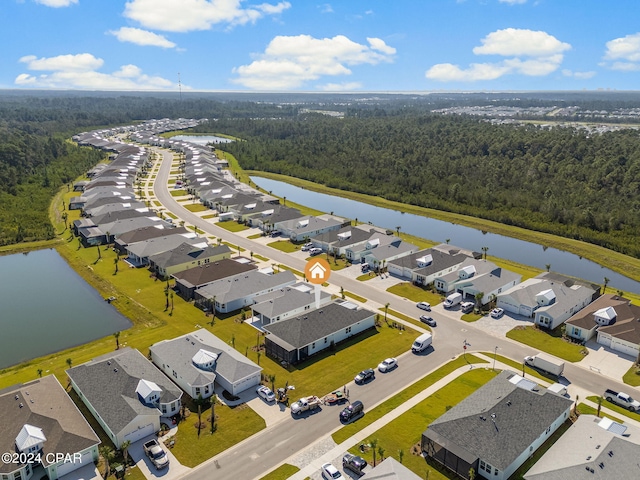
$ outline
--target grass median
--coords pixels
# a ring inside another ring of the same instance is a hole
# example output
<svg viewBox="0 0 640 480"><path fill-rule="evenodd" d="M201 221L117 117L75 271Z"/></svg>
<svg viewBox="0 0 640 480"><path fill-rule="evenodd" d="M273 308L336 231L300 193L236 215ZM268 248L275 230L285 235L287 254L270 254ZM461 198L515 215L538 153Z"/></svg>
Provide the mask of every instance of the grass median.
<svg viewBox="0 0 640 480"><path fill-rule="evenodd" d="M560 358L570 362L578 362L584 359L584 352L589 352L585 348L579 345L567 342L556 332L546 332L532 326L526 326L524 327L516 327L508 332L506 336L509 338Z"/></svg>

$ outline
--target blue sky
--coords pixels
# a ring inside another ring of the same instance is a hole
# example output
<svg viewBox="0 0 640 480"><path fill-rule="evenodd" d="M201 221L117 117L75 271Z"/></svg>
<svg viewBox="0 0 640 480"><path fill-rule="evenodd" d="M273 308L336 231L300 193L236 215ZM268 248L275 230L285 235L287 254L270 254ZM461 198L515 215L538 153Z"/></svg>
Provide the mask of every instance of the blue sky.
<svg viewBox="0 0 640 480"><path fill-rule="evenodd" d="M640 29L638 0L343 0L331 2L304 0L123 0L3 0L0 9L0 88L25 89L144 90L177 91L179 79L183 91L379 91L586 90L604 89L637 90L640 85Z"/></svg>

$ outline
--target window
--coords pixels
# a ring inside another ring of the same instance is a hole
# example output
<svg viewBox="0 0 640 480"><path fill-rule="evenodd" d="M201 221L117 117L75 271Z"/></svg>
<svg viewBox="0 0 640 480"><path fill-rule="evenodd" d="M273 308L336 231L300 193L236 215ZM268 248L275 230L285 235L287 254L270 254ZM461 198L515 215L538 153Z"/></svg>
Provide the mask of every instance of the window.
<svg viewBox="0 0 640 480"><path fill-rule="evenodd" d="M31 473L31 468L30 464L26 464L26 474L28 477Z"/></svg>
<svg viewBox="0 0 640 480"><path fill-rule="evenodd" d="M166 405L163 404L161 407L163 415L164 414L168 413L167 412L167 408Z"/></svg>
<svg viewBox="0 0 640 480"><path fill-rule="evenodd" d="M196 395L199 395L201 390L200 387L196 387L195 391Z"/></svg>
<svg viewBox="0 0 640 480"><path fill-rule="evenodd" d="M14 474L14 480L21 480L22 478L22 473L23 472L19 471Z"/></svg>
<svg viewBox="0 0 640 480"><path fill-rule="evenodd" d="M325 345L328 341L328 337L325 337L324 340Z"/></svg>
<svg viewBox="0 0 640 480"><path fill-rule="evenodd" d="M348 334L351 332L351 327L348 327L345 329L345 333Z"/></svg>
<svg viewBox="0 0 640 480"><path fill-rule="evenodd" d="M205 389L205 393L208 394L209 392L209 386L206 386Z"/></svg>
<svg viewBox="0 0 640 480"><path fill-rule="evenodd" d="M312 345L312 349L315 349L315 342L313 342Z"/></svg>

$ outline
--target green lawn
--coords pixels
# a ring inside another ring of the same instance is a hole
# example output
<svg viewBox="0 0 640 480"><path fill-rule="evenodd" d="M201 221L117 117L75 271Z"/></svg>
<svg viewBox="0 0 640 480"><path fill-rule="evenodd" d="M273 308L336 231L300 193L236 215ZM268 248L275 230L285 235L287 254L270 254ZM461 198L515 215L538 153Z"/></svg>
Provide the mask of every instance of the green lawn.
<svg viewBox="0 0 640 480"><path fill-rule="evenodd" d="M432 306L441 303L442 299L440 294L434 293L426 289L416 286L409 282L404 282L388 288L387 291L391 293L415 302L425 301L431 304Z"/></svg>
<svg viewBox="0 0 640 480"><path fill-rule="evenodd" d="M191 212L198 212L210 210L205 205L198 203L193 203L195 204L184 205L183 204L184 208Z"/></svg>
<svg viewBox="0 0 640 480"><path fill-rule="evenodd" d="M256 259L265 262L269 260L269 259L265 257L258 254L254 254L253 256L255 260Z"/></svg>
<svg viewBox="0 0 640 480"><path fill-rule="evenodd" d="M277 240L277 241L266 244L271 247L286 253L291 253L296 251L300 248L288 240Z"/></svg>
<svg viewBox="0 0 640 480"><path fill-rule="evenodd" d="M300 277L304 277L304 273L292 268L288 266L283 264L280 264L276 267L281 271L286 270L290 271L295 274L295 275Z"/></svg>
<svg viewBox="0 0 640 480"><path fill-rule="evenodd" d="M356 280L364 282L365 281L371 280L372 278L376 278L376 275L371 273L366 273L356 277Z"/></svg>
<svg viewBox="0 0 640 480"><path fill-rule="evenodd" d="M402 464L422 478L428 478L429 480L446 479L451 477L427 463L423 457L412 453L412 448L420 443L422 434L428 425L447 411L495 377L497 373L491 370L479 368L466 372L403 414L372 434L365 443L369 444L372 439L377 439L377 451L382 447L385 451L385 457L391 456L399 460L399 451L404 451ZM373 448L364 453L359 453L358 445L354 445L349 451L362 456L373 466ZM376 459L380 460L379 451ZM367 417L368 412L363 419Z"/></svg>
<svg viewBox="0 0 640 480"><path fill-rule="evenodd" d="M211 435L209 419L211 414L210 407L201 413L201 421L205 423L198 436L197 422L198 416L196 411L191 413L189 417L179 424L177 433L173 438L175 443L171 451L182 464L189 467L193 467L205 461L265 428L266 424L261 417L245 404L233 408L218 404L215 408L217 430Z"/></svg>
<svg viewBox="0 0 640 480"><path fill-rule="evenodd" d="M239 252L237 251L243 252L247 250L242 247L240 247L229 242L223 241L221 243L226 245L230 247L234 252Z"/></svg>
<svg viewBox="0 0 640 480"><path fill-rule="evenodd" d="M602 407L606 407L608 409L616 412L617 414L625 416L635 421L640 421L640 416L638 413L632 412L624 408L613 403L609 402L604 398L602 400ZM593 402L597 404L598 402L598 396L588 396L586 399Z"/></svg>
<svg viewBox="0 0 640 480"><path fill-rule="evenodd" d="M346 267L350 266L350 262L349 264L345 259L339 259L341 258L335 259L334 259L330 257L327 260L329 264L332 271L338 271L343 269Z"/></svg>
<svg viewBox="0 0 640 480"><path fill-rule="evenodd" d="M170 191L171 196L175 197L188 195L188 193L186 190L182 189L177 189L179 190L174 190Z"/></svg>
<svg viewBox="0 0 640 480"><path fill-rule="evenodd" d="M587 350L581 346L564 341L561 337L555 336L540 329L529 326L524 327L516 327L507 333L507 337L558 357L571 362L580 362L584 357L582 352Z"/></svg>
<svg viewBox="0 0 640 480"><path fill-rule="evenodd" d="M427 325L421 322L416 318L411 317L391 309L387 309L387 317L392 316L405 321L422 327L428 330L432 330ZM382 313L382 318L384 318L384 307L378 308Z"/></svg>
<svg viewBox="0 0 640 480"><path fill-rule="evenodd" d="M258 234L253 234L247 237L249 239L255 239L259 238L263 236L262 233L256 233Z"/></svg>
<svg viewBox="0 0 640 480"><path fill-rule="evenodd" d="M461 320L471 323L483 318L484 314L468 313L461 316Z"/></svg>
<svg viewBox="0 0 640 480"><path fill-rule="evenodd" d="M522 376L523 370L522 372L523 363L515 361L509 358L505 357L501 355L496 355L495 357L497 361L499 361L511 367L513 371ZM542 380L546 382L551 381L555 382L555 379L546 377L536 370L530 367L525 365L524 373L530 377L534 377L538 379ZM493 359L494 355L494 352L483 352L483 354Z"/></svg>
<svg viewBox="0 0 640 480"><path fill-rule="evenodd" d="M343 442L364 428L382 417L400 405L458 368L466 365L470 363L474 364L483 363L484 361L472 355L466 355L466 360L463 356L449 362L392 397L392 398L386 401L374 408L366 411L366 415L356 422L344 426L332 434L333 440L338 444ZM427 424L421 426L421 432L425 429Z"/></svg>
<svg viewBox="0 0 640 480"><path fill-rule="evenodd" d="M283 464L271 472L264 476L259 479L262 480L286 480L292 476L300 470L298 467L288 464Z"/></svg>
<svg viewBox="0 0 640 480"><path fill-rule="evenodd" d="M596 416L597 414L597 409L588 405L584 403L579 403L577 407L578 413L581 414L593 415ZM614 416L609 415L605 413L601 412L599 417L605 417L619 423L623 423L623 420Z"/></svg>
<svg viewBox="0 0 640 480"><path fill-rule="evenodd" d="M362 303L366 303L367 301L367 299L356 294L348 291L343 291L343 294L347 297L351 298Z"/></svg>
<svg viewBox="0 0 640 480"><path fill-rule="evenodd" d="M640 386L640 370L637 366L633 365L625 374L623 378L624 383L635 387Z"/></svg>
<svg viewBox="0 0 640 480"><path fill-rule="evenodd" d="M214 213L215 214L210 214L201 216L200 218L205 219L209 219L214 218L218 215Z"/></svg>
<svg viewBox="0 0 640 480"><path fill-rule="evenodd" d="M223 221L221 222L217 222L216 225L230 232L238 232L246 230L251 228L243 224L236 221Z"/></svg>

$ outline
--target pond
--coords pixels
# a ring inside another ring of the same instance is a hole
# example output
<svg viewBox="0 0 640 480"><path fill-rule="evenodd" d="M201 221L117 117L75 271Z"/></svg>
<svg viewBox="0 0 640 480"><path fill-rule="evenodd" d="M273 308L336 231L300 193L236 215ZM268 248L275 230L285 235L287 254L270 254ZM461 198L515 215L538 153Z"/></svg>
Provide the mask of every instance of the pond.
<svg viewBox="0 0 640 480"><path fill-rule="evenodd" d="M179 135L171 137L172 140L176 140L193 143L199 145L206 145L210 143L229 143L233 141L232 139L222 137L207 135Z"/></svg>
<svg viewBox="0 0 640 480"><path fill-rule="evenodd" d="M92 341L128 328L133 325L75 272L55 250L49 249L0 257L0 270L2 274L2 287L0 291L0 303L2 310L0 317L0 369L5 367Z"/></svg>
<svg viewBox="0 0 640 480"><path fill-rule="evenodd" d="M488 247L487 254L543 269L549 264L553 271L580 278L601 285L606 276L609 280L609 286L619 290L640 293L640 283L602 266L571 253L548 247L439 220L380 207L349 199L311 191L282 182L253 176L251 180L262 188L295 203L312 207L341 216L393 230L400 226L403 232L433 241L445 243L448 238L450 244L480 252L483 247Z"/></svg>

